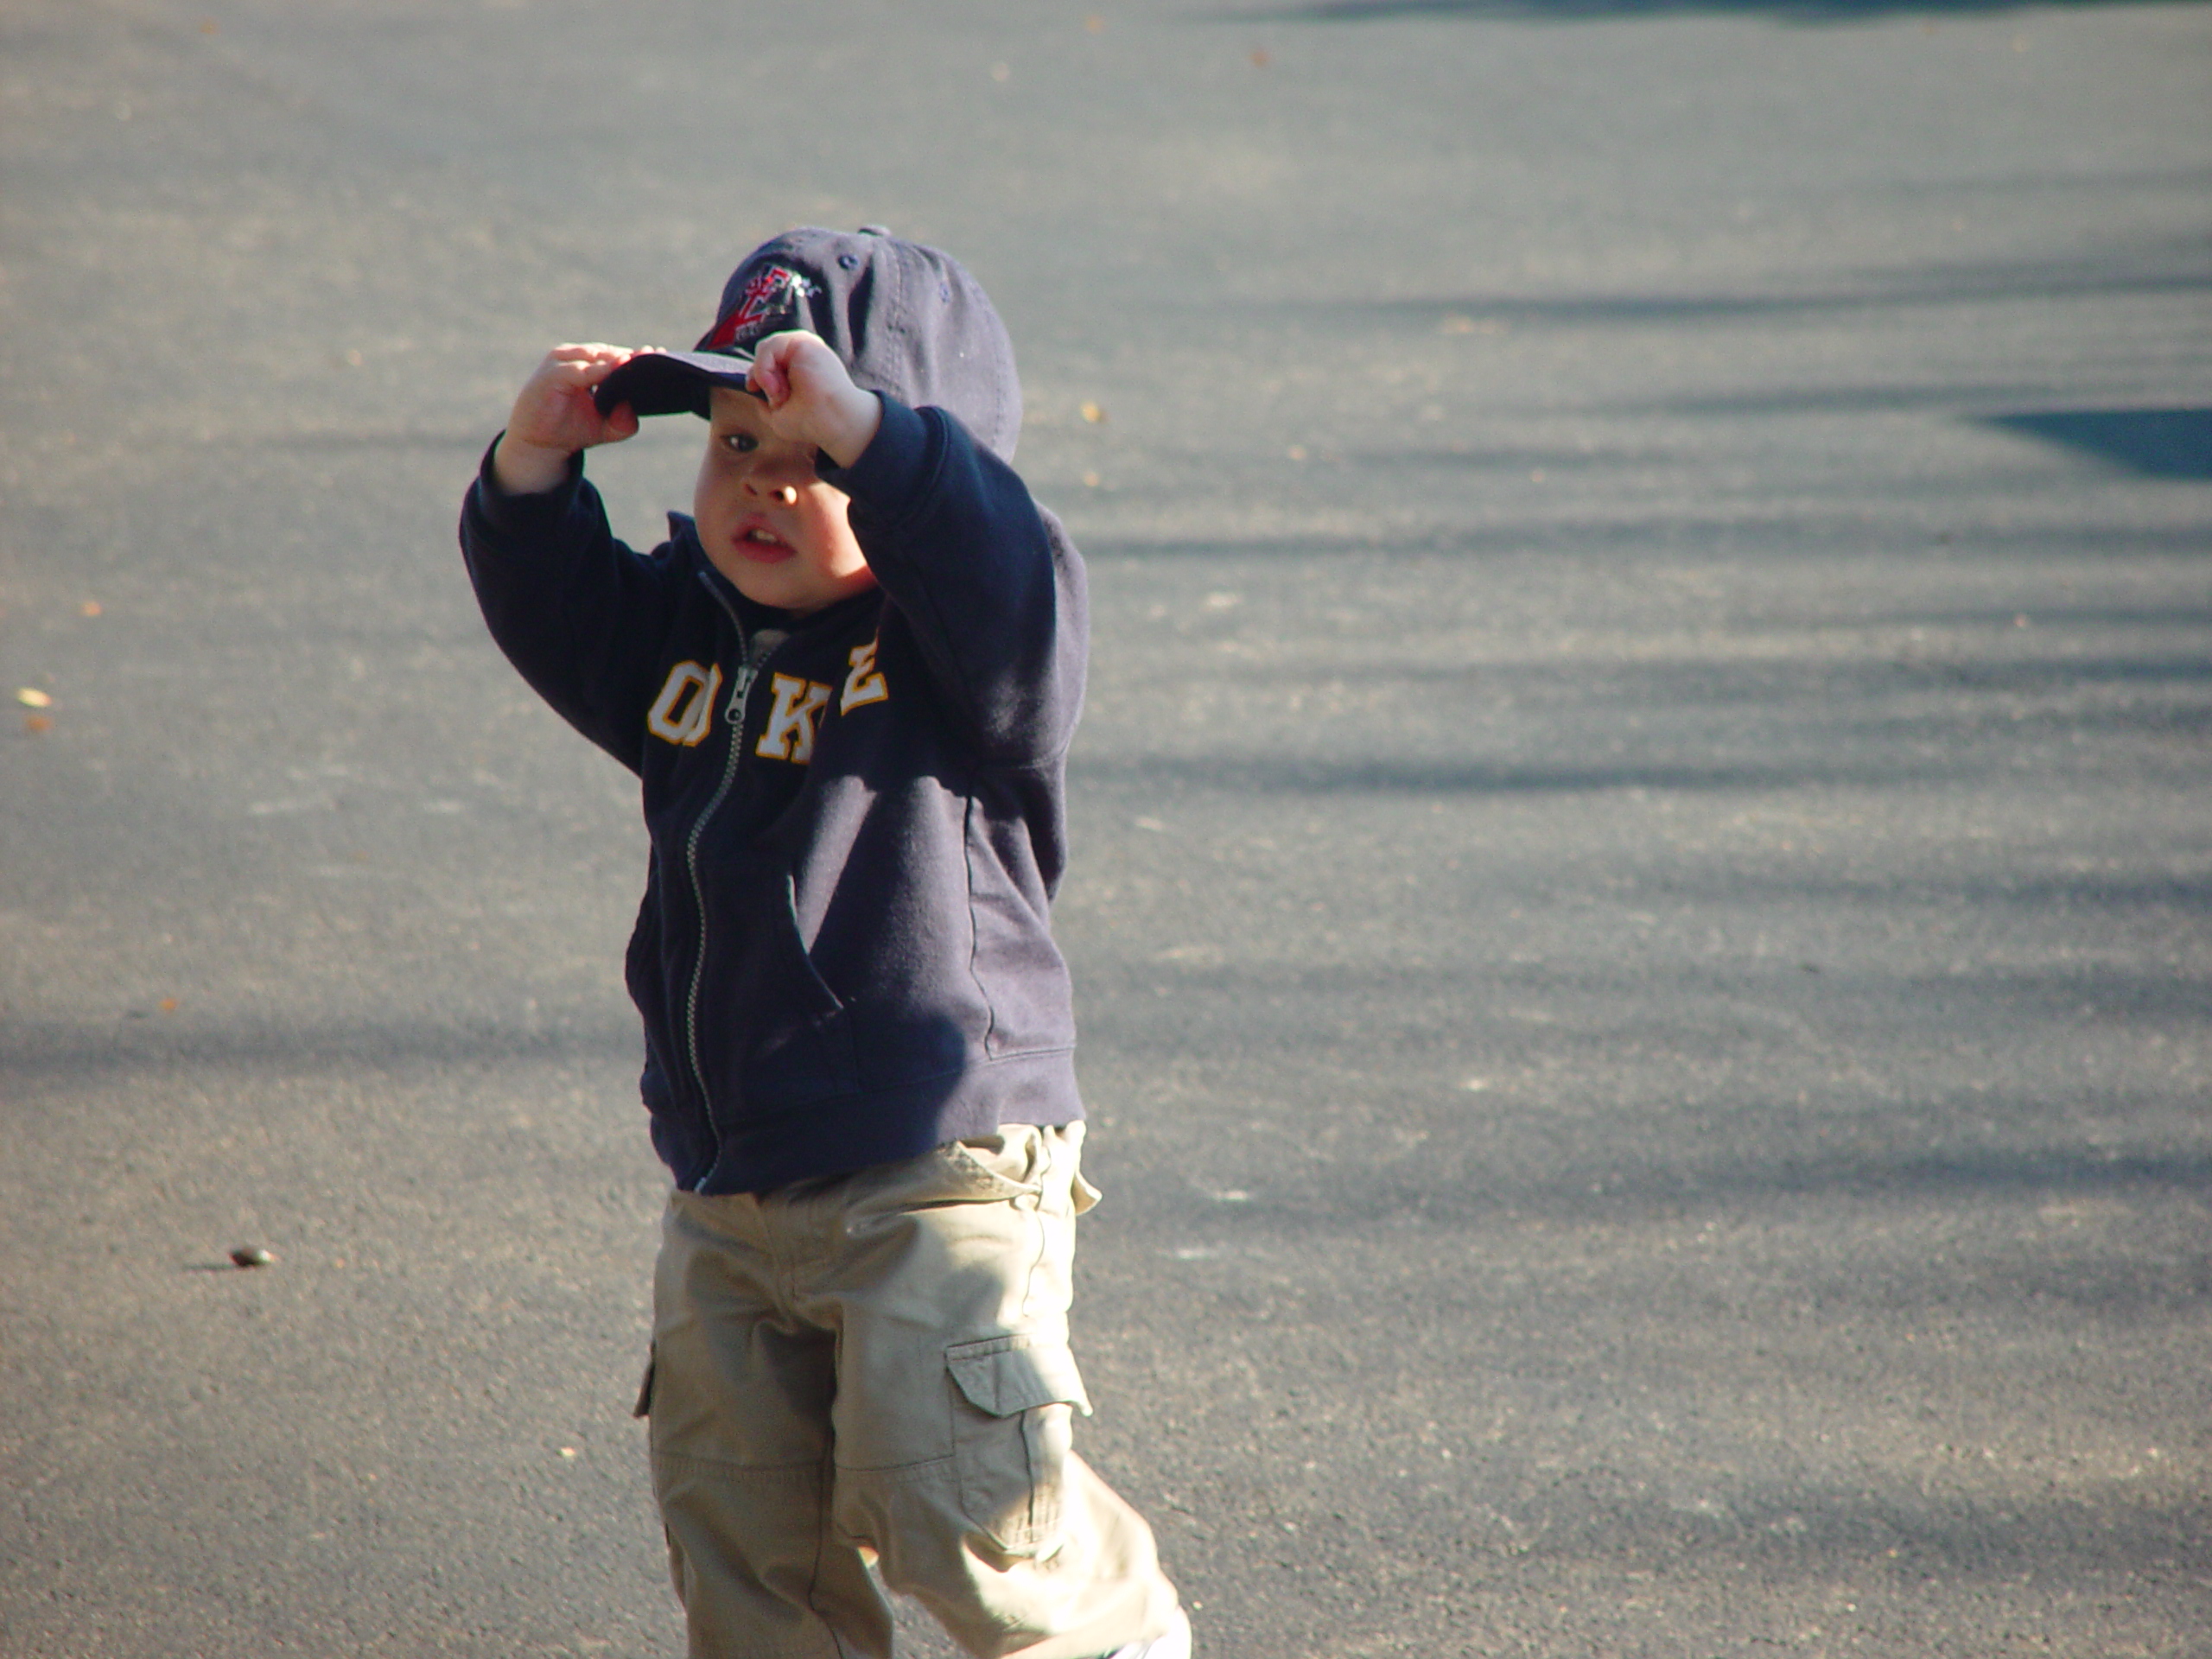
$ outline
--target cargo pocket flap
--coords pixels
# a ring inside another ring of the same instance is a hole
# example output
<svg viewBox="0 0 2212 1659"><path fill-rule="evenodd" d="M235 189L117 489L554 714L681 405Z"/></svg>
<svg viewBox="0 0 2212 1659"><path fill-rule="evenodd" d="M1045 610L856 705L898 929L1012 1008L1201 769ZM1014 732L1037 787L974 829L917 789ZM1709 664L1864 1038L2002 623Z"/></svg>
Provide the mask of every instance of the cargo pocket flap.
<svg viewBox="0 0 2212 1659"><path fill-rule="evenodd" d="M1074 1357L1065 1344L1036 1343L1021 1337L1006 1337L955 1345L946 1352L948 1369L964 1397L980 1410L993 1416L1007 1417L1039 1406L1069 1403L1087 1416L1092 1412Z"/></svg>

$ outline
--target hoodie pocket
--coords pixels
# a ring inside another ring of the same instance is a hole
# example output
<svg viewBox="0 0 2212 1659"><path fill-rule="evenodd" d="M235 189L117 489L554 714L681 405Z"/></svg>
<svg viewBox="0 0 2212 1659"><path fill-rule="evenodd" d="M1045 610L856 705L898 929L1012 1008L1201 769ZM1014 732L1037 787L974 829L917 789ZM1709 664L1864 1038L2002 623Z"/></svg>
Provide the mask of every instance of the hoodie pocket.
<svg viewBox="0 0 2212 1659"><path fill-rule="evenodd" d="M762 880L746 921L751 937L736 943L742 963L727 1007L727 1017L742 1037L738 1051L744 1096L754 1109L779 1110L858 1090L857 1067L849 1010L817 970L802 939L797 918L792 877L785 872Z"/></svg>

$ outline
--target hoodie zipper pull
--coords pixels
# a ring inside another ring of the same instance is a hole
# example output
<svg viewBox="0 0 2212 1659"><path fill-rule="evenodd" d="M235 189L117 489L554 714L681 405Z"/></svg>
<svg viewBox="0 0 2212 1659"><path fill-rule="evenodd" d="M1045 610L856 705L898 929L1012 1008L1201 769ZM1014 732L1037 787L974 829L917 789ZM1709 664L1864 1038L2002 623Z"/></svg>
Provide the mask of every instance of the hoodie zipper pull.
<svg viewBox="0 0 2212 1659"><path fill-rule="evenodd" d="M746 657L733 677L731 694L726 709L726 719L741 734L745 704L750 688L769 656L789 637L786 632L762 628L753 634L748 641Z"/></svg>

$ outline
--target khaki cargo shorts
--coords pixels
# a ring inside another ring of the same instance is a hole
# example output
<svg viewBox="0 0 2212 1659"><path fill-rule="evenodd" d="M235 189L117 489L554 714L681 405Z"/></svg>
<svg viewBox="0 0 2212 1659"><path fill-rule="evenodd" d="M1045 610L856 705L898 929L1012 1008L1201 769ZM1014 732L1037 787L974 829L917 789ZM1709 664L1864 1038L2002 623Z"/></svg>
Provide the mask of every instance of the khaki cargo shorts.
<svg viewBox="0 0 2212 1659"><path fill-rule="evenodd" d="M696 1659L888 1659L891 1614L866 1567L874 1559L887 1586L917 1598L971 1654L1030 1659L1089 1659L1166 1632L1176 1622L1176 1592L1159 1571L1149 1528L1071 1450L1072 1417L1090 1409L1067 1339L1075 1217L1098 1197L1078 1173L1082 1127L1005 1126L995 1136L950 1144L918 1159L755 1196L671 1195L657 1274L653 1362L639 1405L649 1412L653 1480Z"/></svg>

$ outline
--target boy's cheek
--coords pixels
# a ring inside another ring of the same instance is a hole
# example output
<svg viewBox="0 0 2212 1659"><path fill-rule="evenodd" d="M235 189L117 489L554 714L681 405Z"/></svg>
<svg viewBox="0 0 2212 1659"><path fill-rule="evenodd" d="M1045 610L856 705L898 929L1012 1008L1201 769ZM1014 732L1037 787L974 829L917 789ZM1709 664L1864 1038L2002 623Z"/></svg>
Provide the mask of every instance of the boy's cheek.
<svg viewBox="0 0 2212 1659"><path fill-rule="evenodd" d="M738 480L730 470L718 464L711 454L702 465L695 486L693 506L695 517L703 521L713 516L734 512L741 506Z"/></svg>
<svg viewBox="0 0 2212 1659"><path fill-rule="evenodd" d="M715 453L711 446L702 459L695 479L693 503L695 516L701 516L711 496L720 471Z"/></svg>

